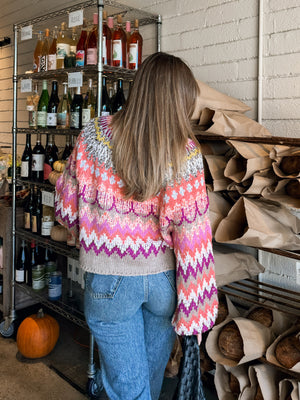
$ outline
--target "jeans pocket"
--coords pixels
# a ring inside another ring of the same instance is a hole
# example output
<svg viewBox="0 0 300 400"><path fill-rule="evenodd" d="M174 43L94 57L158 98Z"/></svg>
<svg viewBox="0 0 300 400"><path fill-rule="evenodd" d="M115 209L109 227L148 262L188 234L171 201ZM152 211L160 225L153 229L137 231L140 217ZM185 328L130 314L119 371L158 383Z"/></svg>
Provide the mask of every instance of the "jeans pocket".
<svg viewBox="0 0 300 400"><path fill-rule="evenodd" d="M168 270L170 271L165 271L164 274L168 281L171 287L175 294L176 292L176 271L174 270Z"/></svg>
<svg viewBox="0 0 300 400"><path fill-rule="evenodd" d="M98 299L103 298L109 299L113 299L116 294L119 287L122 281L123 277L116 275L103 275L91 273L86 273L86 289L93 298Z"/></svg>

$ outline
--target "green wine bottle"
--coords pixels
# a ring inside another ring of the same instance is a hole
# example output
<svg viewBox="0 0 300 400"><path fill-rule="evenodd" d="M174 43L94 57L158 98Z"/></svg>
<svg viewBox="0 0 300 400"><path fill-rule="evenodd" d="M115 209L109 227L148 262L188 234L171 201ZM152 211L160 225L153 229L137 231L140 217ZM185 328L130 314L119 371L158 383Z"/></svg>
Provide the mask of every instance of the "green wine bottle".
<svg viewBox="0 0 300 400"><path fill-rule="evenodd" d="M47 87L47 80L43 80L43 86L41 95L39 101L38 105L37 118L37 126L40 128L46 128L47 126L47 112L49 100L49 95Z"/></svg>

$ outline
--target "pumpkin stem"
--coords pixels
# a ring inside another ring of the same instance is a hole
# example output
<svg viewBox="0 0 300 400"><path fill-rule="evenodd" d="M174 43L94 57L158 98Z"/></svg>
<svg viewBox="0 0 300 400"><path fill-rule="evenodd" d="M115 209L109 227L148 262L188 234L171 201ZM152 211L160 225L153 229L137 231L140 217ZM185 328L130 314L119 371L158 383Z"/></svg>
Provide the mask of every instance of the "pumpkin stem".
<svg viewBox="0 0 300 400"><path fill-rule="evenodd" d="M44 318L44 313L42 308L38 310L40 311L37 312L37 318Z"/></svg>

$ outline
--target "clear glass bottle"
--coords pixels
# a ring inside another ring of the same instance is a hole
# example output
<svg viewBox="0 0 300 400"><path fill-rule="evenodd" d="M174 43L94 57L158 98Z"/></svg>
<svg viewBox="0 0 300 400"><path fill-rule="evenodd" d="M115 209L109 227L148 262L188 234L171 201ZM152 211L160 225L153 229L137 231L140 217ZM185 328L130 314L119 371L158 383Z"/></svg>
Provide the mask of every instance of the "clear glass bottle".
<svg viewBox="0 0 300 400"><path fill-rule="evenodd" d="M45 31L43 44L40 59L40 70L41 72L49 70L48 69L48 62L50 46L50 38L49 36L50 32L48 28L46 28Z"/></svg>
<svg viewBox="0 0 300 400"><path fill-rule="evenodd" d="M93 25L92 29L89 33L87 40L86 49L86 65L97 65L97 53L98 33L98 13L94 13L93 16Z"/></svg>
<svg viewBox="0 0 300 400"><path fill-rule="evenodd" d="M60 129L68 129L70 126L70 106L68 92L68 83L64 81L63 86L63 94L61 98L58 106L57 117L57 128Z"/></svg>
<svg viewBox="0 0 300 400"><path fill-rule="evenodd" d="M118 14L117 19L117 26L113 33L112 39L113 63L112 61L113 66L118 67L126 67L126 45L127 41L126 34L122 26L122 16Z"/></svg>
<svg viewBox="0 0 300 400"><path fill-rule="evenodd" d="M26 106L28 113L28 124L29 128L34 129L38 128L37 127L37 109L39 101L38 86L36 82L34 85L34 89L33 94L27 97Z"/></svg>
<svg viewBox="0 0 300 400"><path fill-rule="evenodd" d="M43 44L43 32L41 31L38 32L38 37L36 45L33 56L33 72L40 72L40 58L42 50Z"/></svg>
<svg viewBox="0 0 300 400"><path fill-rule="evenodd" d="M143 39L140 33L139 32L139 20L135 18L134 26L134 30L131 36L130 35L129 46L129 61L128 68L130 69L137 70L140 65L141 65L142 61L142 53Z"/></svg>
<svg viewBox="0 0 300 400"><path fill-rule="evenodd" d="M89 121L95 117L96 100L93 91L93 83L92 79L89 79L88 88L86 95L83 102L82 113L82 127L86 126Z"/></svg>
<svg viewBox="0 0 300 400"><path fill-rule="evenodd" d="M65 22L61 22L61 29L58 36L57 40L56 53L56 59L57 69L65 68L64 67L64 60L66 56L69 56L70 52L70 39L67 32L67 27Z"/></svg>
<svg viewBox="0 0 300 400"><path fill-rule="evenodd" d="M76 66L76 55L78 39L78 35L75 27L72 28L70 43L70 51L69 55L66 55L64 59L64 67L67 68L71 68Z"/></svg>
<svg viewBox="0 0 300 400"><path fill-rule="evenodd" d="M110 29L107 24L107 12L103 10L103 65L111 65L112 42L112 34Z"/></svg>
<svg viewBox="0 0 300 400"><path fill-rule="evenodd" d="M58 32L58 28L56 25L53 30L52 36L52 40L49 51L48 62L48 70L56 70L57 66L56 59L56 52L57 42Z"/></svg>

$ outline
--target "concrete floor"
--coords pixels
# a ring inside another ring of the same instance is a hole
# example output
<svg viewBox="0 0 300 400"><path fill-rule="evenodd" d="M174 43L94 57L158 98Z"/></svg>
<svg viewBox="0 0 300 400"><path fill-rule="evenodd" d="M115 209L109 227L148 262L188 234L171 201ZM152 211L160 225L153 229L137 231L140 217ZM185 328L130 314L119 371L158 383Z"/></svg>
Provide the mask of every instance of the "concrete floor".
<svg viewBox="0 0 300 400"><path fill-rule="evenodd" d="M60 325L60 336L55 348L48 356L38 360L29 360L24 358L18 351L15 340L16 331L19 323L27 316L34 313L39 309L39 304L20 311L19 310L14 337L10 339L5 339L0 336L0 371L1 381L0 400L49 400L79 400L87 399L86 387L88 379L87 374L89 359L89 332L85 329L81 328L58 315L53 315L58 321ZM165 378L160 400L171 400L176 386L176 379ZM207 400L219 400L213 388L205 388ZM100 400L108 400L106 394L102 392ZM97 347L95 349L95 362L98 363ZM3 381L2 377L5 377L6 384L3 388ZM18 391L14 394L14 390Z"/></svg>

